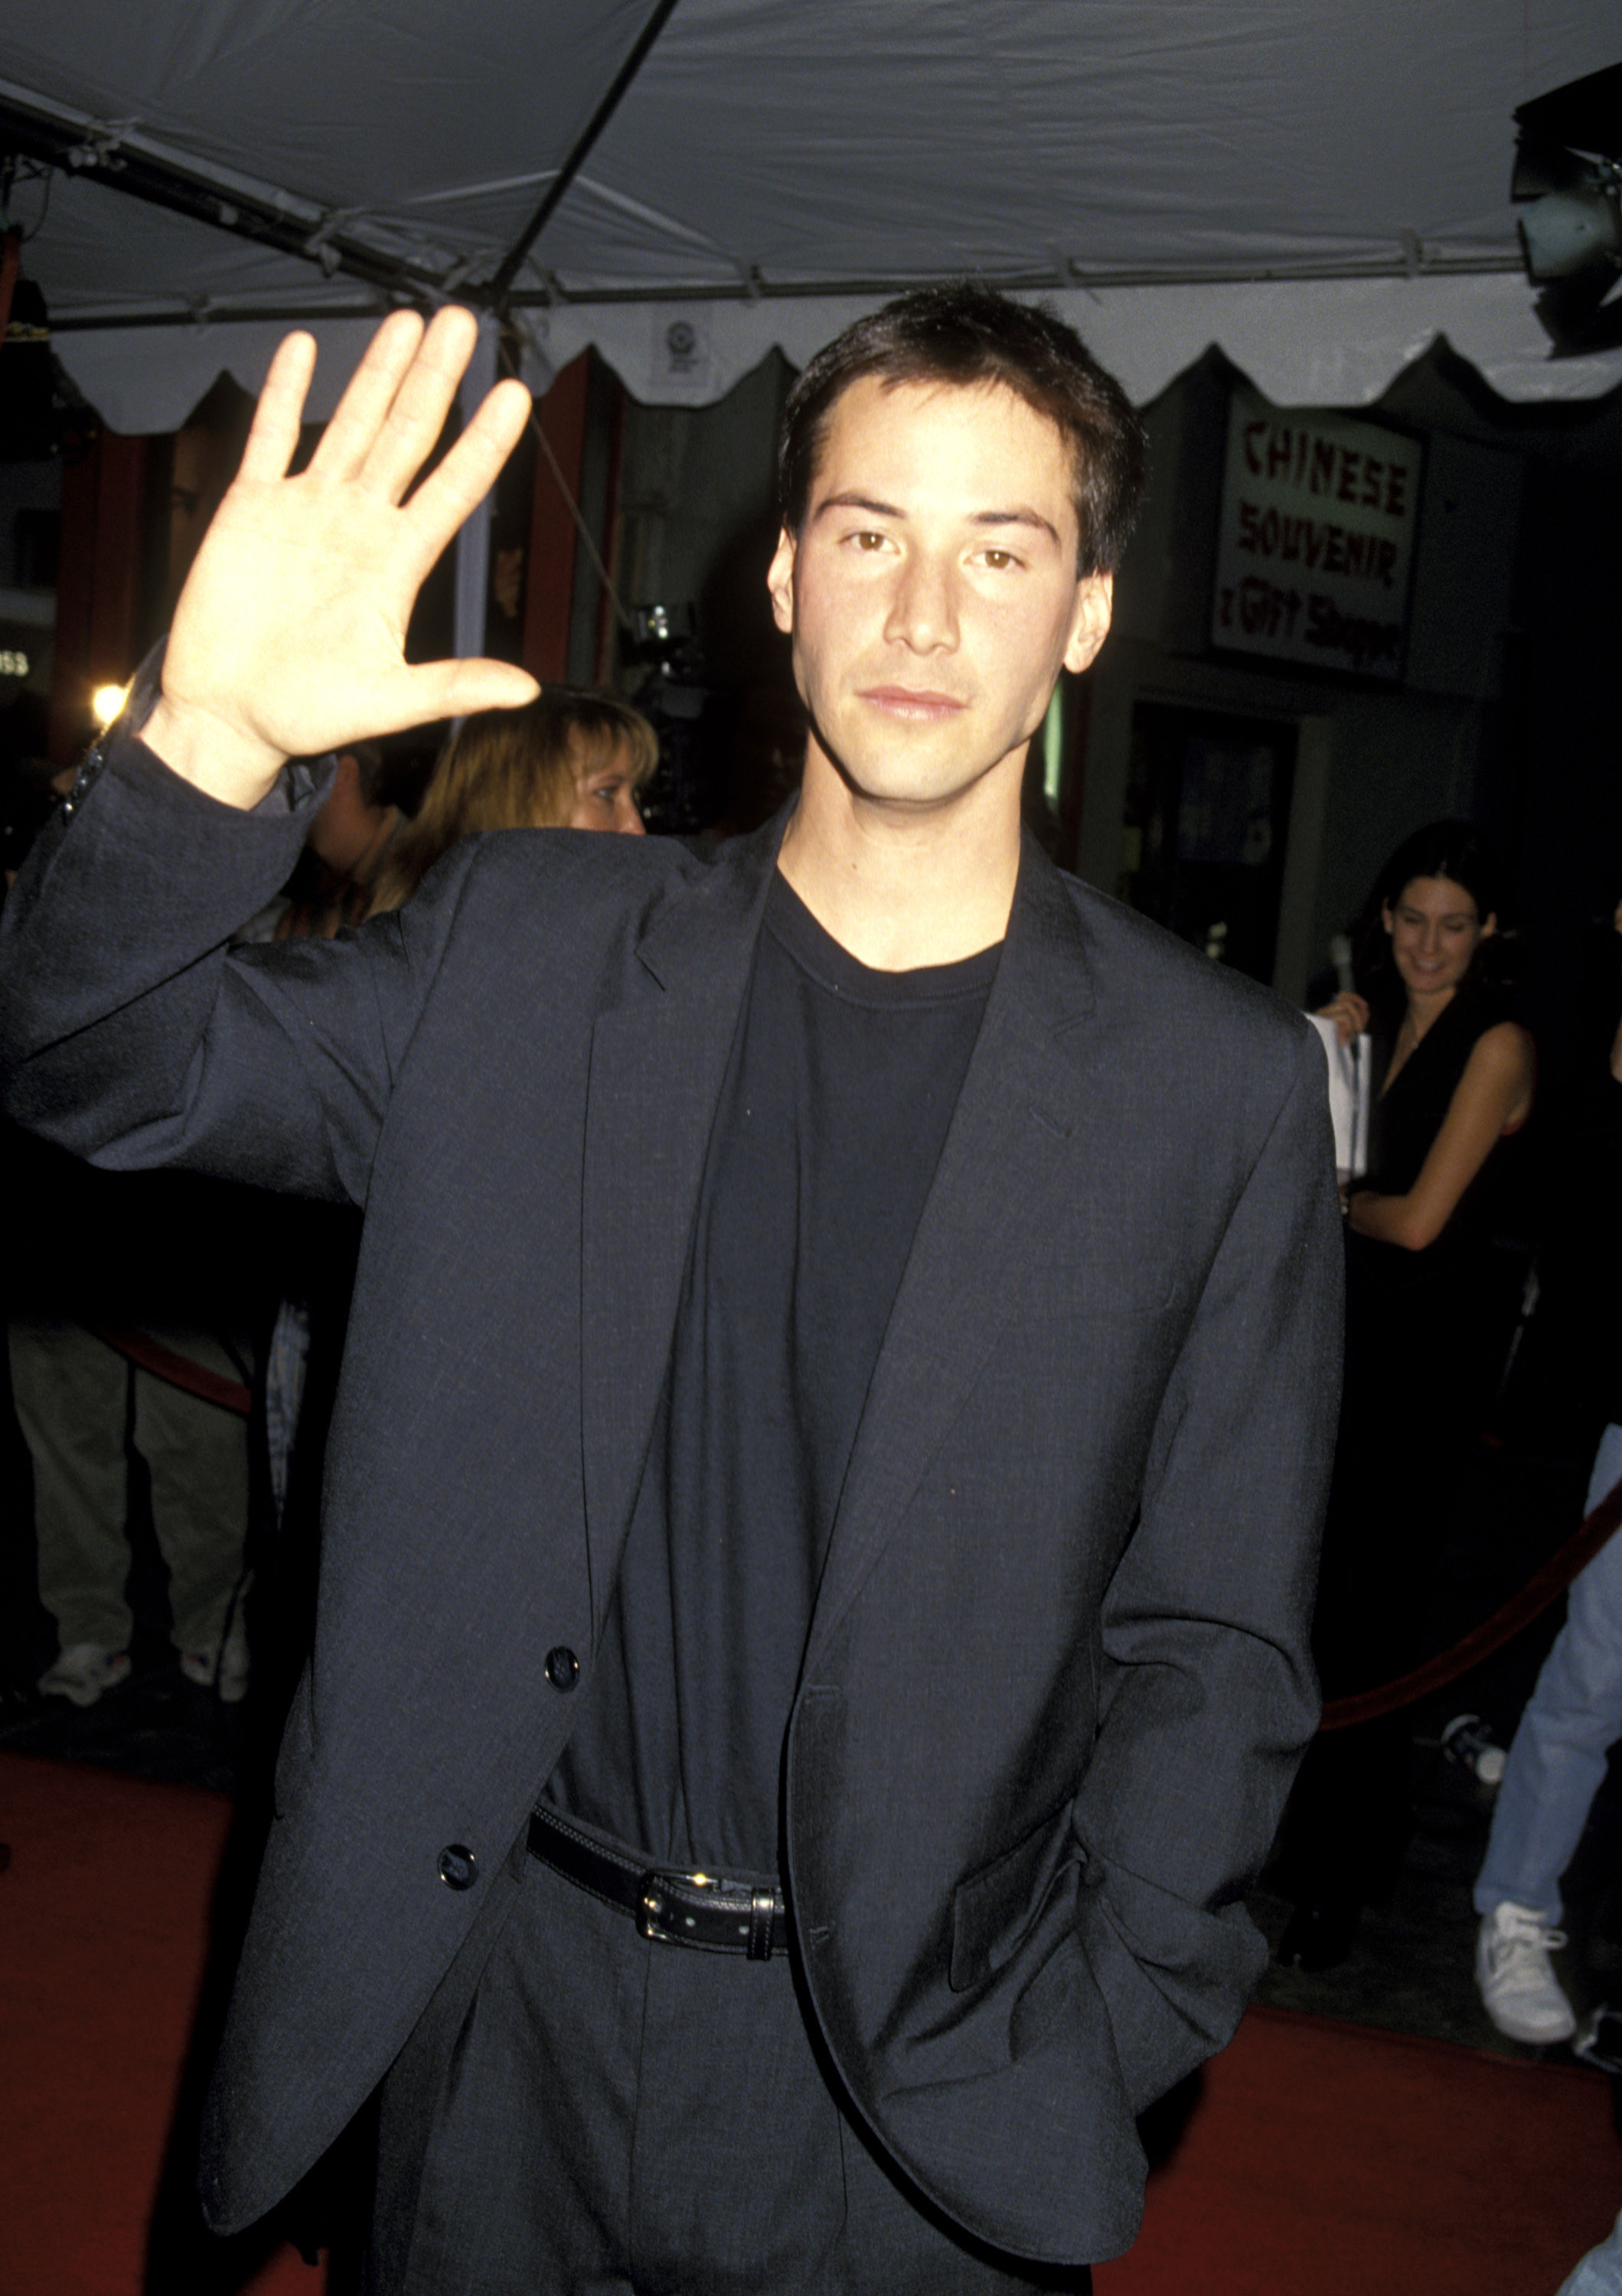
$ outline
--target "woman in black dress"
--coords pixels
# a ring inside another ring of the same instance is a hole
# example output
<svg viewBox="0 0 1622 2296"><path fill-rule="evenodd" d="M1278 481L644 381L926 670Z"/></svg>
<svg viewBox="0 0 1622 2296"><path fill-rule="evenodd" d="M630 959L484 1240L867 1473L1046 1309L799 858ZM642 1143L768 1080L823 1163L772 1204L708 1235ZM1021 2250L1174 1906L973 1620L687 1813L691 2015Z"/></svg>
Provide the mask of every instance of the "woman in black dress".
<svg viewBox="0 0 1622 2296"><path fill-rule="evenodd" d="M1486 968L1499 909L1489 860L1470 824L1441 822L1415 833L1390 857L1371 905L1376 951L1365 996L1347 990L1326 1009L1347 1037L1366 1028L1374 1037L1376 1102L1370 1128L1369 1170L1348 1193L1348 1320L1346 1388L1315 1626L1315 1648L1326 1699L1349 1695L1394 1678L1426 1655L1414 1645L1427 1586L1456 1497L1462 1452L1490 1363L1493 1192L1503 1162L1499 1145L1526 1123L1536 1084L1533 1044ZM1286 1833L1286 1864L1297 1904L1280 1956L1307 1969L1332 1966L1348 1949L1364 1900L1393 1881L1407 1836L1408 1718L1401 1712L1317 1739L1300 1775Z"/></svg>

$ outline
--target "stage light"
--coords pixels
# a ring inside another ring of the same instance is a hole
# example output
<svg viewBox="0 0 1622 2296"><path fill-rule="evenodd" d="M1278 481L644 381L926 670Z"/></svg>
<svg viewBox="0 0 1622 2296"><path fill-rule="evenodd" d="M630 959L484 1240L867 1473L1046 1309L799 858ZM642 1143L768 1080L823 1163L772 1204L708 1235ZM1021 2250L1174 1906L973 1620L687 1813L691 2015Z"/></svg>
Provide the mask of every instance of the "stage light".
<svg viewBox="0 0 1622 2296"><path fill-rule="evenodd" d="M1615 186L1597 182L1591 187L1548 193L1536 201L1518 220L1528 274L1534 282L1542 283L1574 275L1594 262L1615 262L1622 253L1622 213Z"/></svg>
<svg viewBox="0 0 1622 2296"><path fill-rule="evenodd" d="M113 722L121 711L129 691L128 682L121 685L109 684L97 687L92 695L92 710L99 727L104 729Z"/></svg>
<svg viewBox="0 0 1622 2296"><path fill-rule="evenodd" d="M1559 355L1599 349L1622 340L1622 299L1610 299L1622 272L1622 69L1621 63L1568 84L1519 107L1514 113L1519 135L1511 187L1511 198L1523 208L1517 222L1528 275L1543 291L1535 308Z"/></svg>

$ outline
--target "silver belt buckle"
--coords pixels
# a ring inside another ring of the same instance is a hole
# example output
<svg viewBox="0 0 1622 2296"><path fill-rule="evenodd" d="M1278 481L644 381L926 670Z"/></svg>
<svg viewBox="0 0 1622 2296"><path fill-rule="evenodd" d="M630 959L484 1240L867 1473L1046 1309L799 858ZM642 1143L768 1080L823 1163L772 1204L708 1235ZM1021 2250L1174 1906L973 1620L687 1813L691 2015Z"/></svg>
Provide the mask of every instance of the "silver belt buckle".
<svg viewBox="0 0 1622 2296"><path fill-rule="evenodd" d="M641 1876L637 1886L636 1927L643 1939L688 1945L701 1949L735 1951L752 1960L768 1960L772 1954L772 1930L776 1909L774 1893L736 1886L728 1896L727 1886L703 1874L672 1874L651 1868ZM682 1903L676 1890L717 1892L710 1918L725 1923L731 1915L736 1937L698 1934L698 1915Z"/></svg>
<svg viewBox="0 0 1622 2296"><path fill-rule="evenodd" d="M636 1924L640 1935L646 1940L678 1943L694 1942L682 1932L684 1925L690 1931L697 1926L692 1915L683 1908L674 1895L674 1886L699 1891L714 1886L709 1876L691 1874L671 1874L652 1868L642 1875L638 1883Z"/></svg>

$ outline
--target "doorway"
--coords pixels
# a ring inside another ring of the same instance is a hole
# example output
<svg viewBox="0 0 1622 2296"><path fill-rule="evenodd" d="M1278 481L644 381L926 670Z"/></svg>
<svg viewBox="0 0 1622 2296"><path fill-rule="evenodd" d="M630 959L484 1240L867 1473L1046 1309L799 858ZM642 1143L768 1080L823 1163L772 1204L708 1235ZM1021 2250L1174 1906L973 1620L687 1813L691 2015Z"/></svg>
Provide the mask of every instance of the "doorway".
<svg viewBox="0 0 1622 2296"><path fill-rule="evenodd" d="M1240 717L1225 712L1147 701L1135 705L1118 895L1220 963L1266 983L1274 980L1297 744L1294 723Z"/></svg>

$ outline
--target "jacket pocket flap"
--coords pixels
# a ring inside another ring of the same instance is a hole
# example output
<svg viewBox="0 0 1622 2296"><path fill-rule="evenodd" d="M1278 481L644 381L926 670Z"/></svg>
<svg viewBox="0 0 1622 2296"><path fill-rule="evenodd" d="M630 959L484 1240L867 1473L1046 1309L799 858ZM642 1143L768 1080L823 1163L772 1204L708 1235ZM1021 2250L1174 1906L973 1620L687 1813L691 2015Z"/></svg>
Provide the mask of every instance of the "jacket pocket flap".
<svg viewBox="0 0 1622 2296"><path fill-rule="evenodd" d="M1061 1870L1083 1864L1083 1853L1069 1827L1067 1812L1062 1809L1042 1821L1015 1845L960 1885L954 1894L948 1980L954 1991L965 1992L987 1981L1009 1962L1036 1920Z"/></svg>

